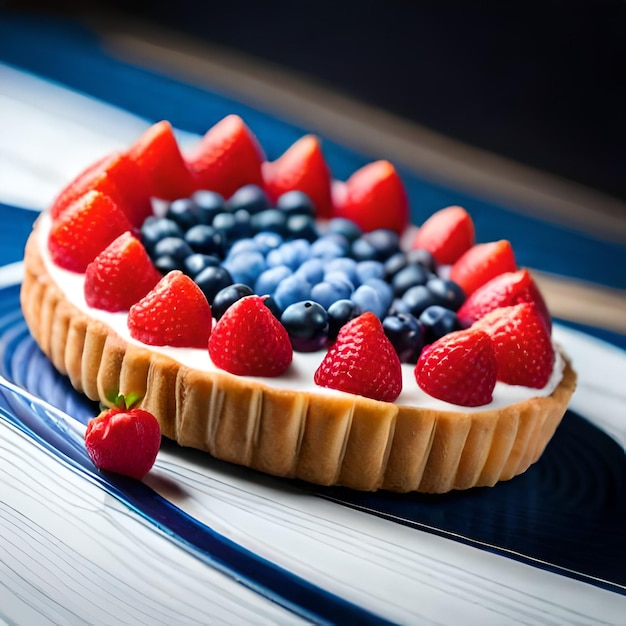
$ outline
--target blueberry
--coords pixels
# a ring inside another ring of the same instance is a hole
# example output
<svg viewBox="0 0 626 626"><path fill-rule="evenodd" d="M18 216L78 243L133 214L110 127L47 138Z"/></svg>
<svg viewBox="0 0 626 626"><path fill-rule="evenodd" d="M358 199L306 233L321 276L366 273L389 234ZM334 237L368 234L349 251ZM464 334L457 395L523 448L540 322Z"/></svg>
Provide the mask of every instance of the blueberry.
<svg viewBox="0 0 626 626"><path fill-rule="evenodd" d="M301 277L312 285L319 283L323 279L324 273L324 264L322 260L318 258L310 258L302 263L296 271L296 274Z"/></svg>
<svg viewBox="0 0 626 626"><path fill-rule="evenodd" d="M328 331L328 316L325 308L316 302L309 300L294 303L287 307L281 315L280 320L290 337L294 350L302 352L310 352L318 350L326 344Z"/></svg>
<svg viewBox="0 0 626 626"><path fill-rule="evenodd" d="M427 270L423 268L420 264L415 263L408 265L395 274L391 281L394 293L397 297L401 297L408 289L417 285L425 285L429 277Z"/></svg>
<svg viewBox="0 0 626 626"><path fill-rule="evenodd" d="M327 275L337 272L343 273L354 286L360 282L357 275L357 263L355 260L348 257L339 257L329 261L324 267L324 274Z"/></svg>
<svg viewBox="0 0 626 626"><path fill-rule="evenodd" d="M337 301L328 307L327 313L329 325L328 334L328 338L333 341L336 338L339 331L347 322L361 314L362 310L354 301L347 299L343 299Z"/></svg>
<svg viewBox="0 0 626 626"><path fill-rule="evenodd" d="M278 247L270 251L267 255L267 263L269 267L280 265L286 265L295 271L304 262L310 258L310 243L304 239L298 239L285 242Z"/></svg>
<svg viewBox="0 0 626 626"><path fill-rule="evenodd" d="M347 250L347 241L343 238L330 235L324 235L311 244L311 256L328 261L332 259L344 256Z"/></svg>
<svg viewBox="0 0 626 626"><path fill-rule="evenodd" d="M207 190L197 190L191 197L197 207L198 213L199 223L211 225L215 216L225 210L225 200L219 193Z"/></svg>
<svg viewBox="0 0 626 626"><path fill-rule="evenodd" d="M399 236L396 232L388 229L377 229L363 234L362 238L370 244L374 249L376 253L375 257L377 260L384 261L400 250Z"/></svg>
<svg viewBox="0 0 626 626"><path fill-rule="evenodd" d="M267 268L265 257L259 252L251 251L247 251L230 257L223 263L223 267L228 271L232 278L233 282L246 284L253 288L257 279Z"/></svg>
<svg viewBox="0 0 626 626"><path fill-rule="evenodd" d="M306 215L291 215L287 218L286 227L286 235L291 238L302 238L312 242L318 238L319 234L313 217Z"/></svg>
<svg viewBox="0 0 626 626"><path fill-rule="evenodd" d="M420 322L425 326L425 339L426 343L431 343L444 336L454 331L462 329L455 312L438 305L432 305L423 311L419 317Z"/></svg>
<svg viewBox="0 0 626 626"><path fill-rule="evenodd" d="M457 311L465 300L465 294L459 285L453 281L436 277L428 280L426 284L427 289L431 292L436 299L437 303L453 311Z"/></svg>
<svg viewBox="0 0 626 626"><path fill-rule="evenodd" d="M402 363L416 363L424 345L425 330L423 324L413 315L406 313L399 313L394 315L390 315L384 318L382 323L384 331L397 353L399 358Z"/></svg>
<svg viewBox="0 0 626 626"><path fill-rule="evenodd" d="M344 237L348 242L352 242L359 238L362 234L362 231L359 226L352 221L344 218L333 218L328 223L328 233L338 234Z"/></svg>
<svg viewBox="0 0 626 626"><path fill-rule="evenodd" d="M223 258L225 251L225 241L224 234L219 230L212 226L204 224L197 224L189 229L185 234L185 240L195 252L210 255L214 255Z"/></svg>
<svg viewBox="0 0 626 626"><path fill-rule="evenodd" d="M184 262L169 255L164 255L158 257L154 259L154 264L156 268L160 273L164 275L173 270L184 270Z"/></svg>
<svg viewBox="0 0 626 626"><path fill-rule="evenodd" d="M256 184L248 184L239 188L229 199L226 204L227 209L234 212L240 209L245 209L251 215L257 214L269 208L269 200L264 190Z"/></svg>
<svg viewBox="0 0 626 626"><path fill-rule="evenodd" d="M388 310L392 303L394 298L393 290L387 282L380 278L372 277L365 281L362 286L368 286L373 288L378 294L381 304L385 312Z"/></svg>
<svg viewBox="0 0 626 626"><path fill-rule="evenodd" d="M220 266L212 267L210 265L193 278L203 292L211 305L217 293L222 289L234 283L228 271L224 268Z"/></svg>
<svg viewBox="0 0 626 626"><path fill-rule="evenodd" d="M360 283L364 283L371 278L384 279L385 277L384 265L380 261L372 260L368 260L366 261L362 261L358 263L356 268L357 282Z"/></svg>
<svg viewBox="0 0 626 626"><path fill-rule="evenodd" d="M237 283L221 288L217 293L216 293L211 305L212 314L215 319L219 320L230 306L245 296L253 295L253 291L248 285Z"/></svg>
<svg viewBox="0 0 626 626"><path fill-rule="evenodd" d="M195 202L190 198L182 198L172 201L167 210L165 217L177 223L184 232L193 226L200 223L200 212Z"/></svg>
<svg viewBox="0 0 626 626"><path fill-rule="evenodd" d="M151 216L144 221L140 231L142 242L147 251L151 254L158 241L167 237L174 237L183 238L183 232L179 225L172 220Z"/></svg>
<svg viewBox="0 0 626 626"><path fill-rule="evenodd" d="M254 284L254 291L259 295L272 295L279 284L293 273L291 269L285 265L278 265L267 269L259 275Z"/></svg>
<svg viewBox="0 0 626 626"><path fill-rule="evenodd" d="M371 260L377 260L378 258L376 249L373 243L372 243L362 236L354 241L352 243L350 250L350 256L358 261Z"/></svg>
<svg viewBox="0 0 626 626"><path fill-rule="evenodd" d="M238 238L248 238L253 235L253 231L251 214L246 209L239 209L234 212L233 215L235 219L234 224L234 232L236 232Z"/></svg>
<svg viewBox="0 0 626 626"><path fill-rule="evenodd" d="M211 255L207 255L199 253L194 253L184 259L184 272L193 278L194 277L207 267L215 267L220 264L220 260L218 257Z"/></svg>
<svg viewBox="0 0 626 626"><path fill-rule="evenodd" d="M389 257L384 263L385 278L389 281L401 270L405 268L409 264L407 256L402 250Z"/></svg>
<svg viewBox="0 0 626 626"><path fill-rule="evenodd" d="M417 317L419 317L424 310L431 306L438 304L436 297L429 291L425 285L416 285L409 288L403 295L401 299L405 306L407 311Z"/></svg>
<svg viewBox="0 0 626 626"><path fill-rule="evenodd" d="M379 293L375 288L369 285L361 285L352 294L351 299L364 311L369 311L381 319L384 317L387 312L388 307L385 302L383 302Z"/></svg>
<svg viewBox="0 0 626 626"><path fill-rule="evenodd" d="M433 274L436 270L436 262L432 254L428 251L424 249L417 249L411 249L406 252L407 262L410 264L417 263Z"/></svg>
<svg viewBox="0 0 626 626"><path fill-rule="evenodd" d="M298 190L294 190L283 193L277 200L276 207L291 216L306 216L314 218L315 216L315 207L310 197L304 192Z"/></svg>
<svg viewBox="0 0 626 626"><path fill-rule="evenodd" d="M156 258L163 256L169 256L174 258L182 265L186 257L190 256L194 252L189 244L182 238L171 236L173 237L165 237L156 243L153 250L153 256Z"/></svg>
<svg viewBox="0 0 626 626"><path fill-rule="evenodd" d="M213 227L222 233L227 243L231 243L243 237L246 237L252 234L251 231L250 223L237 218L236 213L222 212L214 217L212 224Z"/></svg>
<svg viewBox="0 0 626 626"><path fill-rule="evenodd" d="M283 311L291 304L300 301L310 299L311 284L304 280L299 276L293 274L282 281L276 288L273 295L275 301L279 308Z"/></svg>
<svg viewBox="0 0 626 626"><path fill-rule="evenodd" d="M258 244L262 253L267 254L269 251L278 247L283 243L283 237L278 233L266 231L262 231L252 236L254 241Z"/></svg>
<svg viewBox="0 0 626 626"><path fill-rule="evenodd" d="M321 305L324 309L328 309L332 304L339 300L350 298L352 292L351 285L347 282L338 280L331 282L325 280L314 285L311 289L310 298Z"/></svg>
<svg viewBox="0 0 626 626"><path fill-rule="evenodd" d="M270 208L255 214L251 215L251 220L252 228L255 233L266 231L277 233L284 237L286 234L286 224L287 218L286 214L279 210Z"/></svg>
<svg viewBox="0 0 626 626"><path fill-rule="evenodd" d="M266 251L263 245L254 238L249 237L236 240L229 249L226 257L229 258L243 252L252 251L259 252L265 255Z"/></svg>

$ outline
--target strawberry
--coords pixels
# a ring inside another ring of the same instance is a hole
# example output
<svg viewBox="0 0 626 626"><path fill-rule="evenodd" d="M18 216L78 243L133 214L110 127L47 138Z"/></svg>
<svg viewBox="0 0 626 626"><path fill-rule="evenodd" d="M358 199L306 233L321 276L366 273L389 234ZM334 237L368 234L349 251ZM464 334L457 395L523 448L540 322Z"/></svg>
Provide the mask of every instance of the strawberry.
<svg viewBox="0 0 626 626"><path fill-rule="evenodd" d="M167 200L171 200L189 196L195 189L191 174L188 169L170 123L165 120L154 124L136 140L127 152L128 157L139 167L148 181L150 196Z"/></svg>
<svg viewBox="0 0 626 626"><path fill-rule="evenodd" d="M542 294L527 269L523 269L513 272L506 272L492 279L480 287L469 296L456 313L463 326L469 326L488 313L498 308L515 305L524 302L534 303L549 332L551 328L551 317Z"/></svg>
<svg viewBox="0 0 626 626"><path fill-rule="evenodd" d="M439 264L451 265L465 252L475 244L475 231L473 221L465 209L459 206L451 206L438 211L425 221L416 233L411 248L424 249L430 252Z"/></svg>
<svg viewBox="0 0 626 626"><path fill-rule="evenodd" d="M85 273L84 293L87 304L92 307L108 311L128 311L132 305L140 300L159 282L161 275L152 262L141 242L128 231L116 239L87 266Z"/></svg>
<svg viewBox="0 0 626 626"><path fill-rule="evenodd" d="M265 188L271 200L275 203L279 196L288 191L298 190L307 194L316 208L316 217L326 219L331 217L332 210L331 199L331 174L322 152L319 139L313 135L307 135L302 137L294 143L275 161L262 163L262 171Z"/></svg>
<svg viewBox="0 0 626 626"><path fill-rule="evenodd" d="M89 421L84 438L88 454L95 466L100 470L108 471L127 476L140 480L148 473L153 466L161 444L161 432L159 424L152 413L133 406L121 406L118 400L118 406L104 411Z"/></svg>
<svg viewBox="0 0 626 626"><path fill-rule="evenodd" d="M173 270L163 277L147 295L131 307L128 316L128 327L132 337L148 345L167 345L171 346L206 349L212 326L212 316L209 303L198 285L188 276L177 270Z"/></svg>
<svg viewBox="0 0 626 626"><path fill-rule="evenodd" d="M395 350L386 335L379 319L372 312L366 312L353 319L342 327L335 341L328 351L314 374L314 380L317 385L367 397L376 400L390 402L395 401L402 389L402 373L400 361Z"/></svg>
<svg viewBox="0 0 626 626"><path fill-rule="evenodd" d="M510 242L506 240L473 245L452 265L449 278L458 284L467 296L471 295L478 288L493 278L505 272L514 272L517 268L516 262Z"/></svg>
<svg viewBox="0 0 626 626"><path fill-rule="evenodd" d="M123 153L116 152L106 156L89 167L80 174L57 196L50 210L52 218L56 219L77 198L90 190L100 191L111 198L124 212L132 224L138 227L152 211L148 181L139 166Z"/></svg>
<svg viewBox="0 0 626 626"><path fill-rule="evenodd" d="M489 313L476 322L471 328L483 330L490 336L493 343L498 364L498 380L513 385L520 385L535 388L543 388L550 378L555 360L555 355L548 330L535 305L531 303L522 303L514 306L499 308Z"/></svg>
<svg viewBox="0 0 626 626"><path fill-rule="evenodd" d="M281 375L288 369L293 357L293 350L289 336L285 328L264 303L265 298L250 294L238 300L227 309L214 328L209 341L209 354L214 364L219 368L236 375L276 377Z"/></svg>
<svg viewBox="0 0 626 626"><path fill-rule="evenodd" d="M467 329L450 333L427 346L421 353L414 371L416 382L421 389L430 395L446 402L463 406L480 406L491 402L497 375L497 363L494 347L489 337L483 330Z"/></svg>
<svg viewBox="0 0 626 626"><path fill-rule="evenodd" d="M48 247L52 260L59 266L68 270L81 273L85 271L89 263L116 238L125 232L131 230L132 226L124 213L112 199L98 191L92 190L81 196L71 203L52 225L48 241Z"/></svg>
<svg viewBox="0 0 626 626"><path fill-rule="evenodd" d="M208 130L196 148L187 158L187 165L193 177L196 188L214 191L228 199L237 189L247 184L263 185L261 166L264 156L257 139L239 116L232 114L223 119Z"/></svg>
<svg viewBox="0 0 626 626"><path fill-rule="evenodd" d="M389 229L401 234L409 223L409 205L405 188L394 166L387 161L381 160L366 165L353 173L346 182L334 181L331 190L334 209L334 217L340 217L352 220L365 232L380 229Z"/></svg>

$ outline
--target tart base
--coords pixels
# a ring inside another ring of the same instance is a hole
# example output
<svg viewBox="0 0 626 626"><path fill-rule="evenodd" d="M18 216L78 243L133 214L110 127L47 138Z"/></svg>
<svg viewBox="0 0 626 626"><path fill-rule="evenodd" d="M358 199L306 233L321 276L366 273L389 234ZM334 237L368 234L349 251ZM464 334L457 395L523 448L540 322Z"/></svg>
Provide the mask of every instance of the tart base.
<svg viewBox="0 0 626 626"><path fill-rule="evenodd" d="M164 436L184 446L203 450L217 458L277 476L295 478L325 486L336 485L367 491L382 489L398 492L442 493L479 486L491 486L525 472L540 457L564 415L576 385L576 375L566 356L562 380L550 396L533 398L499 409L480 411L440 411L381 402L350 394L329 395L277 389L223 372L208 373L189 368L168 357L127 342L104 323L89 316L72 305L47 270L34 232L26 244L23 281L20 298L23 314L33 338L59 372L68 376L73 387L91 399L108 405L111 394L135 392L143 396L141 407L153 413L159 422Z"/></svg>

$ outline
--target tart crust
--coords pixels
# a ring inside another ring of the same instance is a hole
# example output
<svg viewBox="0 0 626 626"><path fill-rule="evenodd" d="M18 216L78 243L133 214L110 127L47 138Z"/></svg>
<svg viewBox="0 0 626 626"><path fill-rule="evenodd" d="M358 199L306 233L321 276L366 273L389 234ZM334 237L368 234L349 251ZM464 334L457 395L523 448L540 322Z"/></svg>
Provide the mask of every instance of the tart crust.
<svg viewBox="0 0 626 626"><path fill-rule="evenodd" d="M562 380L550 396L532 398L503 408L480 411L440 411L381 402L350 394L329 395L277 389L223 372L209 373L192 369L154 351L128 343L104 323L88 316L72 305L48 272L39 251L36 235L32 233L26 245L21 301L22 311L32 336L59 372L67 376L76 390L106 405L111 392L142 394L141 406L156 415L164 436L184 446L200 449L219 459L278 476L300 479L322 485L339 485L361 490L439 493L479 486L490 486L520 474L539 459L561 420L576 386L576 375L566 356Z"/></svg>

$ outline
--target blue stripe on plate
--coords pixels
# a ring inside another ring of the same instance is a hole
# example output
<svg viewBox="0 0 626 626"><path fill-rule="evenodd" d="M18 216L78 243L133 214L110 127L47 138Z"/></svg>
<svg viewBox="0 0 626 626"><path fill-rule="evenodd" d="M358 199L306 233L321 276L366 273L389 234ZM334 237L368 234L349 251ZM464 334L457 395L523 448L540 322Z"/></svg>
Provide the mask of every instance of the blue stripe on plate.
<svg viewBox="0 0 626 626"><path fill-rule="evenodd" d="M200 134L230 112L241 115L259 138L270 160L275 158L307 130L282 121L274 116L221 94L187 84L112 57L102 49L96 34L80 24L67 19L40 18L29 16L5 15L0 23L0 59L152 120L169 119L175 127ZM464 205L474 217L479 242L508 238L514 247L519 265L619 288L626 288L626 245L601 240L515 212L513 207L502 206L419 178L400 167L413 208L413 221L418 224L440 207L455 204ZM366 157L343 147L323 136L325 154L335 177L343 180L367 161Z"/></svg>

